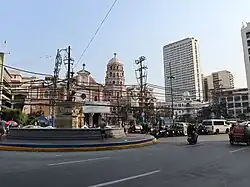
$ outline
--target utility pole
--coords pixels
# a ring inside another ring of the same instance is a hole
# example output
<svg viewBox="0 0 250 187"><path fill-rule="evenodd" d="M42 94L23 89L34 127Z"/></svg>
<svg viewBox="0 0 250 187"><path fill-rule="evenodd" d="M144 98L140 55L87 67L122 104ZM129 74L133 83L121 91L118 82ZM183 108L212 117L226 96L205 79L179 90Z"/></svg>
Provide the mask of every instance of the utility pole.
<svg viewBox="0 0 250 187"><path fill-rule="evenodd" d="M219 77L215 74L213 76L213 87L214 87L212 92L213 96L212 98L213 102L213 111L215 112L215 116L217 117L221 117L220 102L222 91L220 82L223 80L217 78Z"/></svg>
<svg viewBox="0 0 250 187"><path fill-rule="evenodd" d="M168 77L167 77L170 81L170 88L171 102L171 118L174 124L174 106L173 91L173 79L175 78L172 74L172 66L170 61L169 66L169 73L170 73Z"/></svg>
<svg viewBox="0 0 250 187"><path fill-rule="evenodd" d="M68 53L67 62L67 100L69 101L71 97L70 89L71 85L71 80L73 73L71 70L71 64L74 65L70 62L73 61L71 57L71 48L72 47L68 46L67 55Z"/></svg>
<svg viewBox="0 0 250 187"><path fill-rule="evenodd" d="M137 60L135 60L136 65L140 66L139 67L136 71L137 72L139 72L139 76L137 78L139 81L140 89L139 100L140 114L142 118L143 123L144 121L144 112L143 110L144 104L143 105L144 100L144 94L147 77L147 75L146 70L149 68L142 63L146 60L146 57L142 56Z"/></svg>

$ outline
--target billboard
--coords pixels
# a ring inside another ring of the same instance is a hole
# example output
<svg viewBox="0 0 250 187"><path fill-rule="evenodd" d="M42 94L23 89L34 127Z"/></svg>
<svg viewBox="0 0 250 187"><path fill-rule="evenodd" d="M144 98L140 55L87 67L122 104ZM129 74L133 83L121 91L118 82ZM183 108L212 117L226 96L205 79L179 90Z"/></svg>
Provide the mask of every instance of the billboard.
<svg viewBox="0 0 250 187"><path fill-rule="evenodd" d="M110 113L110 102L104 101L85 101L84 106L84 113Z"/></svg>

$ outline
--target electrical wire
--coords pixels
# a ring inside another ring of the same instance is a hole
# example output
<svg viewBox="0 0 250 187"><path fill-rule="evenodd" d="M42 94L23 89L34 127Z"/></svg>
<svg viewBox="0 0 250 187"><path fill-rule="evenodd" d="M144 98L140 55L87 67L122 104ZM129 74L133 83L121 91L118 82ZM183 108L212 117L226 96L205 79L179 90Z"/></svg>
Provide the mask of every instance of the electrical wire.
<svg viewBox="0 0 250 187"><path fill-rule="evenodd" d="M51 76L53 75L41 73L32 71L25 70L23 69L17 68L10 66L6 65L2 65L6 68L7 68L18 71L23 72L30 74L38 75L45 76Z"/></svg>
<svg viewBox="0 0 250 187"><path fill-rule="evenodd" d="M106 14L104 18L101 22L97 29L92 37L84 50L79 59L76 63L74 67L75 70L75 68L79 63L86 52L97 35L101 28L104 23L108 17L114 7L118 0L114 0L114 1L110 8Z"/></svg>

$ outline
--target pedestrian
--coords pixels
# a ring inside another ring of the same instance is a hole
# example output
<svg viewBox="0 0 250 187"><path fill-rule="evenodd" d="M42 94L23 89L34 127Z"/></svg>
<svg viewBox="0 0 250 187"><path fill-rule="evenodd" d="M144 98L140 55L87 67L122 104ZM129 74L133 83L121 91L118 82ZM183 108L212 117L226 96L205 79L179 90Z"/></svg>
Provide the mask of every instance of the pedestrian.
<svg viewBox="0 0 250 187"><path fill-rule="evenodd" d="M106 136L106 134L105 130L106 124L104 119L101 119L100 127L101 137L102 141Z"/></svg>

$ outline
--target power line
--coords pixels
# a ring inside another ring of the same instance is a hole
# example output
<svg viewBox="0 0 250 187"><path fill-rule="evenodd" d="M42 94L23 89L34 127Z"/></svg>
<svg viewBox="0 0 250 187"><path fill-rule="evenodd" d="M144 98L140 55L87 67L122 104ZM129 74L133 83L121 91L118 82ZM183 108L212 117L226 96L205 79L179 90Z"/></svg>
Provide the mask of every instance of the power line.
<svg viewBox="0 0 250 187"><path fill-rule="evenodd" d="M92 37L84 50L79 59L76 63L74 67L75 68L81 60L84 55L88 49L98 33L104 23L112 10L114 7L118 0L115 0L106 14L104 18L100 24Z"/></svg>
<svg viewBox="0 0 250 187"><path fill-rule="evenodd" d="M49 74L46 74L38 72L30 71L18 68L12 67L13 66L3 65L4 67L14 70L26 73L38 75L45 76L53 76Z"/></svg>

